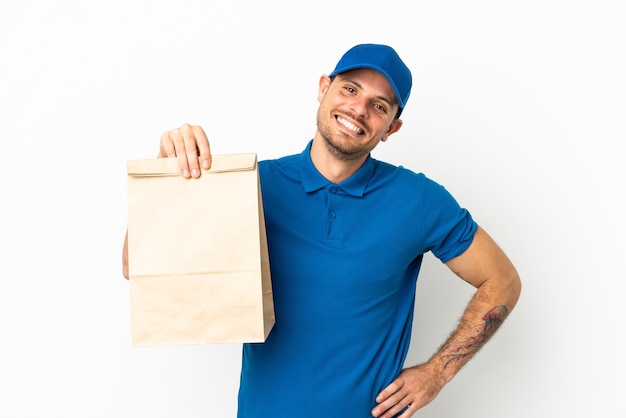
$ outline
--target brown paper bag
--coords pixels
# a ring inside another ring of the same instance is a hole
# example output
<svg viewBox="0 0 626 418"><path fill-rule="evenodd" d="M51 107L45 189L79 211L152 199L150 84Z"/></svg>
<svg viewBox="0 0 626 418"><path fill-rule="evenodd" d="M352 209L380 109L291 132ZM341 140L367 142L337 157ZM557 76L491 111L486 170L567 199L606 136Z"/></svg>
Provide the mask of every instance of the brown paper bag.
<svg viewBox="0 0 626 418"><path fill-rule="evenodd" d="M263 211L256 154L213 155L211 170L203 172L199 179L183 179L175 158L128 160L128 244L132 346L264 342L275 322L272 290Z"/></svg>

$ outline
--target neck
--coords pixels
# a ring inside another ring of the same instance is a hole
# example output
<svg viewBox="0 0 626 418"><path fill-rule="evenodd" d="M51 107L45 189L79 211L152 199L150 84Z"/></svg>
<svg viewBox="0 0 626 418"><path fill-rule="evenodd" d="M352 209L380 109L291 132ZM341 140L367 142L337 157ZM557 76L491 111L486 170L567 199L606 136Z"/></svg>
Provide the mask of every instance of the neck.
<svg viewBox="0 0 626 418"><path fill-rule="evenodd" d="M327 179L333 183L338 184L345 180L355 173L363 164L367 158L367 155L354 160L342 160L332 153L328 148L322 137L317 133L313 140L310 153L311 159L316 169Z"/></svg>

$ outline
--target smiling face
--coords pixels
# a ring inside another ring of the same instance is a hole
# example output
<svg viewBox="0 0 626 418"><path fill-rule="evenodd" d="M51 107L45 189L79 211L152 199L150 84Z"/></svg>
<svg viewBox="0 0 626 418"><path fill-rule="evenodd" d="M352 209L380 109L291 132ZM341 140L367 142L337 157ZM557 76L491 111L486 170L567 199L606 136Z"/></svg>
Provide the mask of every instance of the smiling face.
<svg viewBox="0 0 626 418"><path fill-rule="evenodd" d="M325 144L328 151L336 158L343 161L351 161L363 159L373 150L380 141L386 141L389 135L399 130L403 122L395 117L399 108L394 91L385 76L377 71L369 69L356 69L335 76L332 80L326 76L321 77L318 98L320 104L317 115L317 139L321 139Z"/></svg>

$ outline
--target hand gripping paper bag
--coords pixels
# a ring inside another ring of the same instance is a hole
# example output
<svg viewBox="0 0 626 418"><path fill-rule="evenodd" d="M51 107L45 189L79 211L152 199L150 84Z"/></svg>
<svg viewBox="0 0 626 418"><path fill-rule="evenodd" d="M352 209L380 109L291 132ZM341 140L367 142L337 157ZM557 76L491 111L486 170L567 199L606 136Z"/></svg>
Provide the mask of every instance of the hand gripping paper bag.
<svg viewBox="0 0 626 418"><path fill-rule="evenodd" d="M132 346L143 346L264 342L275 322L272 290L261 193L256 154L213 155L211 169L203 172L199 179L186 179L182 177L175 158L132 160L127 162L128 222L128 249Z"/></svg>

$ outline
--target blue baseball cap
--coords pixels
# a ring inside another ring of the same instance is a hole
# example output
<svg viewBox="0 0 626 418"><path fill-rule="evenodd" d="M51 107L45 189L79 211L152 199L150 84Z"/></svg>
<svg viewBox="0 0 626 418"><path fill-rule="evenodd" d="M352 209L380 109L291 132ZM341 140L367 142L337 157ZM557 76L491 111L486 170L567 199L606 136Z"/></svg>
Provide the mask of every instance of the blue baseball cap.
<svg viewBox="0 0 626 418"><path fill-rule="evenodd" d="M348 50L341 58L332 73L329 75L331 78L338 74L354 69L365 68L373 69L383 74L389 81L396 95L401 113L405 106L409 97L412 84L412 77L410 71L393 48L385 45L373 44L359 44Z"/></svg>

